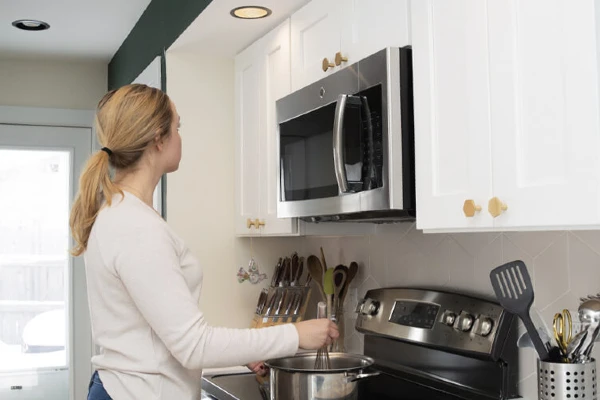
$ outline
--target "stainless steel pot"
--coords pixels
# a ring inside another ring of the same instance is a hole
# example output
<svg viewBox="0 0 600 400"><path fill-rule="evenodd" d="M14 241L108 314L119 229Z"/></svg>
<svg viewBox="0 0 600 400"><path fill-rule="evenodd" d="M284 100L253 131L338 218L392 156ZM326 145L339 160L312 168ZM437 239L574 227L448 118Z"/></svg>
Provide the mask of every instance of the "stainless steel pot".
<svg viewBox="0 0 600 400"><path fill-rule="evenodd" d="M379 372L365 372L375 362L371 358L361 355L342 353L330 353L331 369L325 370L318 370L314 369L316 353L305 353L297 356L269 360L265 363L270 369L270 400L359 400L358 393L359 385L362 379L379 375Z"/></svg>

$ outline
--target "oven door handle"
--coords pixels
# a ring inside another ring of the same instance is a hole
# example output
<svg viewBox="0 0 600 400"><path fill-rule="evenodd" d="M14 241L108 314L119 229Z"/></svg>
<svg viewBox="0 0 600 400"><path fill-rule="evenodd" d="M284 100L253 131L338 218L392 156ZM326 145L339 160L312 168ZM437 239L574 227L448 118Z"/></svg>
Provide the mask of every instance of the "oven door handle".
<svg viewBox="0 0 600 400"><path fill-rule="evenodd" d="M344 117L348 95L344 94L340 94L336 105L333 129L333 154L335 174L340 194L348 193L348 184L345 166L344 146L343 125Z"/></svg>

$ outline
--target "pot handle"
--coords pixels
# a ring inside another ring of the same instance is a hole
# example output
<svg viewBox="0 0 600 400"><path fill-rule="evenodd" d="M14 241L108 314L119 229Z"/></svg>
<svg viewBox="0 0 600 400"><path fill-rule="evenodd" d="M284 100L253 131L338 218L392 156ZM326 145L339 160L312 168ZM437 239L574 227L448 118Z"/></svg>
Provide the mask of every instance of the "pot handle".
<svg viewBox="0 0 600 400"><path fill-rule="evenodd" d="M360 373L354 374L346 372L345 375L346 383L356 382L357 381L368 378L378 376L380 375L380 372L366 373Z"/></svg>

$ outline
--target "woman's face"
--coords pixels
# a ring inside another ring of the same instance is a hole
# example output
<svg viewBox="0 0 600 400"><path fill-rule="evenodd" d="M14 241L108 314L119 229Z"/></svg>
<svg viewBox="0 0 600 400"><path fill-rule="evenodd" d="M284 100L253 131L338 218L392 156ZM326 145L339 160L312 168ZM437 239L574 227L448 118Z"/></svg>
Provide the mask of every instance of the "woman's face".
<svg viewBox="0 0 600 400"><path fill-rule="evenodd" d="M172 122L170 135L164 141L162 156L164 164L165 173L173 172L177 170L181 161L182 147L181 137L179 133L180 121L180 117L173 102L171 102L174 117Z"/></svg>

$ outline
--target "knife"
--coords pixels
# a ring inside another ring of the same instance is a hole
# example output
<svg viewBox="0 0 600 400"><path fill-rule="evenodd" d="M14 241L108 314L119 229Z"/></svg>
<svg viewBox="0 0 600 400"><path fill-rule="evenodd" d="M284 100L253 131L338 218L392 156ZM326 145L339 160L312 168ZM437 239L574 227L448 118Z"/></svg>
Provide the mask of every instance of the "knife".
<svg viewBox="0 0 600 400"><path fill-rule="evenodd" d="M273 319L273 323L278 322L279 318L279 316L281 313L282 309L287 297L287 291L283 291L280 297L279 298L277 309L276 308L275 315L276 315Z"/></svg>
<svg viewBox="0 0 600 400"><path fill-rule="evenodd" d="M271 287L274 287L278 285L278 278L282 264L282 258L279 258L278 263L277 263L273 273L271 285Z"/></svg>
<svg viewBox="0 0 600 400"><path fill-rule="evenodd" d="M300 315L298 315L303 302L303 293L298 293L296 298L296 302L294 308L292 322L296 322L298 320L299 316Z"/></svg>
<svg viewBox="0 0 600 400"><path fill-rule="evenodd" d="M293 308L294 303L296 300L297 294L292 292L290 292L287 297L287 302L285 308L284 315L283 319L288 320L291 315L291 312Z"/></svg>
<svg viewBox="0 0 600 400"><path fill-rule="evenodd" d="M268 289L263 289L259 297L259 301L257 309L257 314L260 315L261 315L266 305L267 300L268 296Z"/></svg>
<svg viewBox="0 0 600 400"><path fill-rule="evenodd" d="M267 309L264 314L263 323L266 323L273 312L275 307L276 302L279 292L274 292L276 293L273 293L268 303Z"/></svg>

